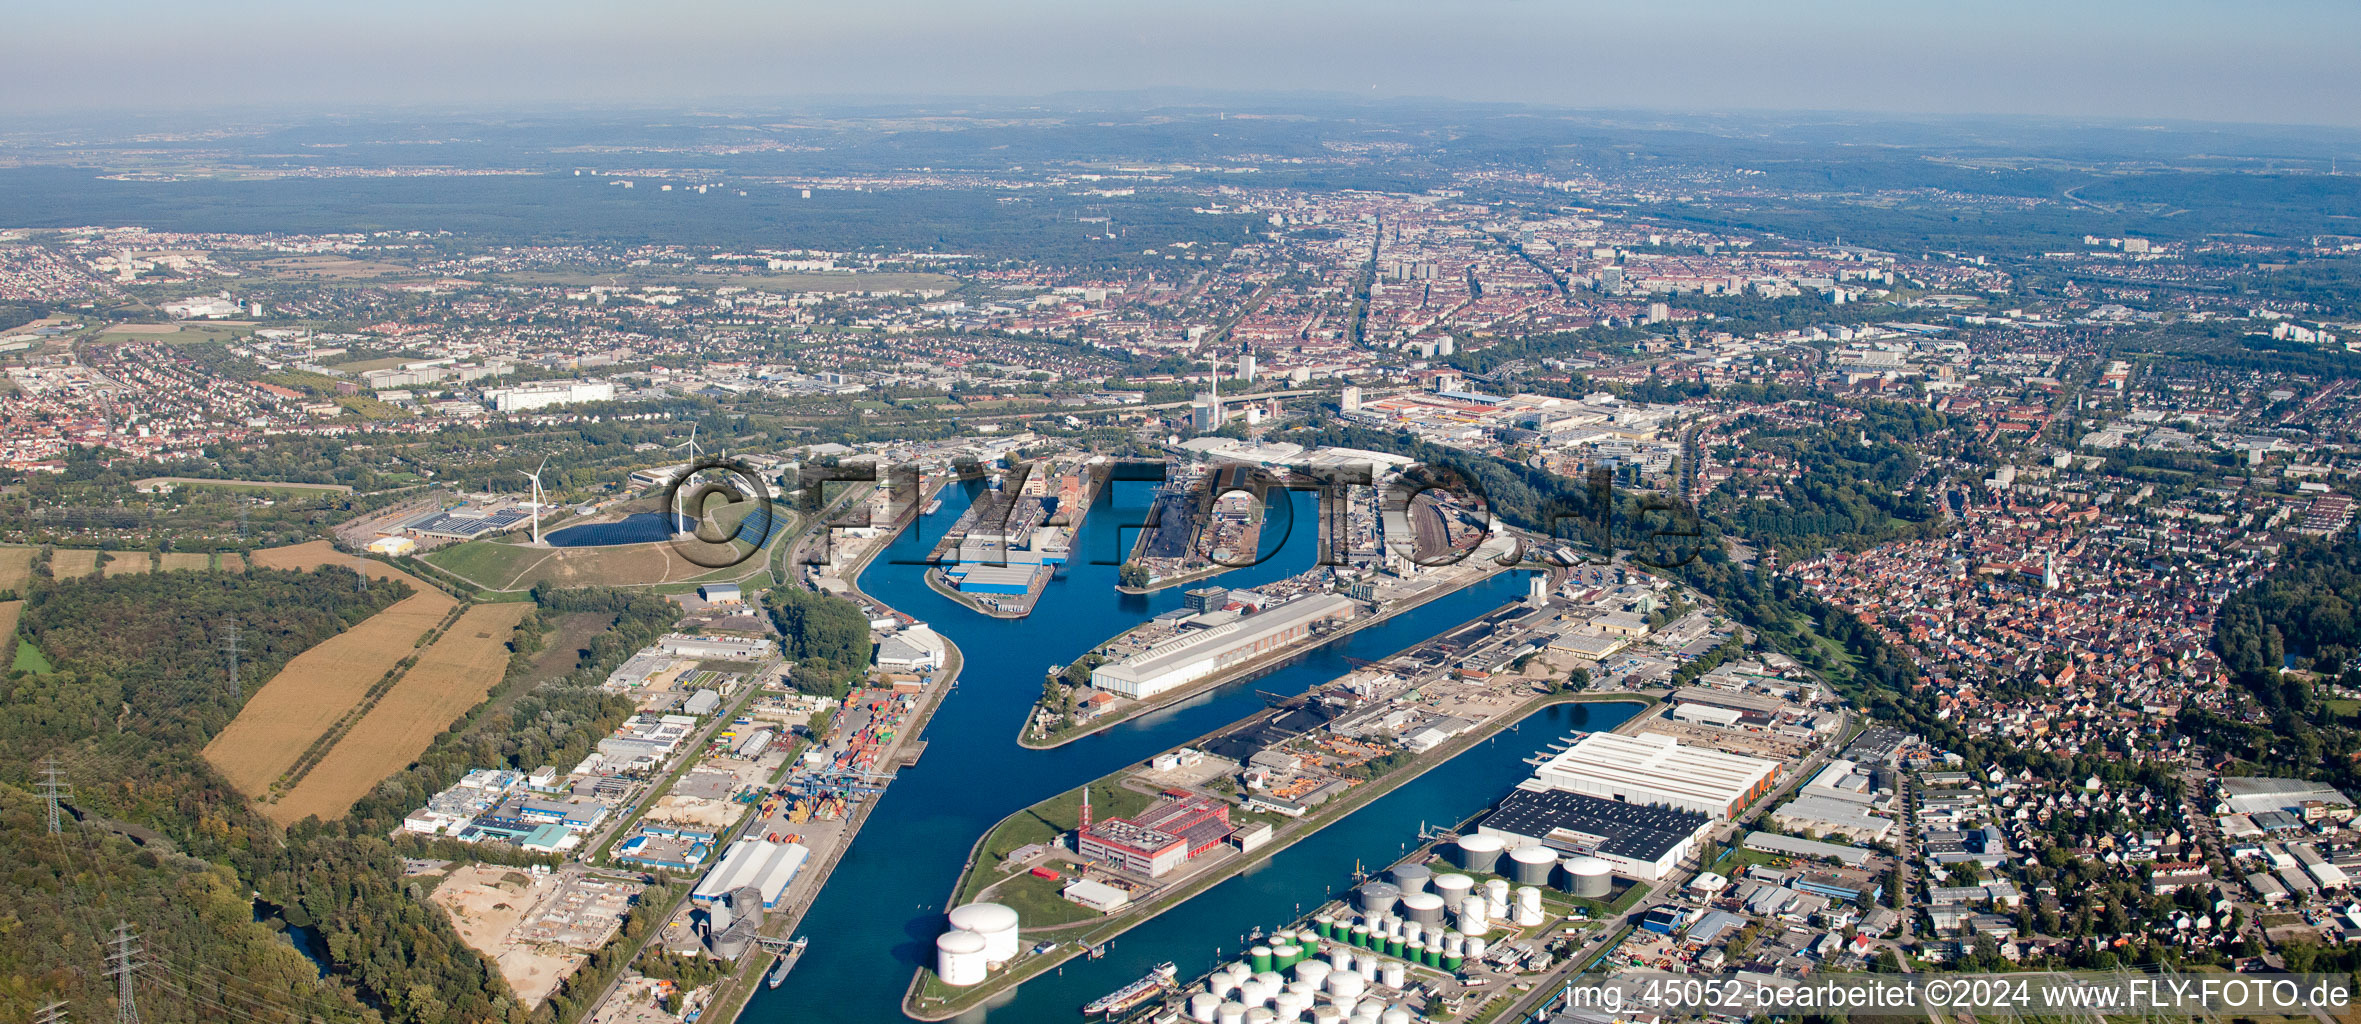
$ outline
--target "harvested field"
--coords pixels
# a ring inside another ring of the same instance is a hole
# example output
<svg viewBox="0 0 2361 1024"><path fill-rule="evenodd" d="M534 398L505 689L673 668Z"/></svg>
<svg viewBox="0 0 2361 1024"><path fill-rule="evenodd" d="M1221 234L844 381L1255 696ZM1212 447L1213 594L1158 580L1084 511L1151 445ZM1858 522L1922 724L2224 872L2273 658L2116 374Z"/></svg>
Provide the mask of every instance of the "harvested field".
<svg viewBox="0 0 2361 1024"><path fill-rule="evenodd" d="M111 559L100 566L101 575L108 578L131 574L144 573L154 568L152 555L147 552L114 552Z"/></svg>
<svg viewBox="0 0 2361 1024"><path fill-rule="evenodd" d="M163 554L160 568L164 571L200 571L212 569L213 560L211 554L198 552L174 552Z"/></svg>
<svg viewBox="0 0 2361 1024"><path fill-rule="evenodd" d="M472 606L442 637L420 655L419 660L287 795L265 808L267 814L284 825L314 814L328 821L342 816L354 802L385 778L409 765L459 716L484 699L504 674L509 654L506 644L532 606L523 602Z"/></svg>
<svg viewBox="0 0 2361 1024"><path fill-rule="evenodd" d="M0 589L20 589L29 581L31 563L37 549L26 547L0 547Z"/></svg>
<svg viewBox="0 0 2361 1024"><path fill-rule="evenodd" d="M451 613L457 602L440 590L382 563L369 562L370 576L405 581L415 592L355 627L300 653L251 697L237 716L205 749L206 758L249 797L260 796L303 755L307 748L359 703L370 687L400 660L417 652L416 640ZM267 567L300 569L320 564L351 564L351 560L321 541L305 545L254 552L256 563Z"/></svg>
<svg viewBox="0 0 2361 1024"><path fill-rule="evenodd" d="M57 579L67 579L88 576L97 571L99 551L91 549L73 549L59 548L53 550L51 562L52 576Z"/></svg>
<svg viewBox="0 0 2361 1024"><path fill-rule="evenodd" d="M12 639L24 604L20 599L0 602L0 649L13 655L16 646Z"/></svg>

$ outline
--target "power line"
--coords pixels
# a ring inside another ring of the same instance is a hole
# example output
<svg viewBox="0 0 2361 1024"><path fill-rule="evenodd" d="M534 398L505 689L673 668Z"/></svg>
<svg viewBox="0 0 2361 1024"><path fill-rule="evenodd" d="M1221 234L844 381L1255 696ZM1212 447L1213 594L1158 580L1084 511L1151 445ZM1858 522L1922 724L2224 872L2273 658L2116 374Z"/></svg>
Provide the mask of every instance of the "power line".
<svg viewBox="0 0 2361 1024"><path fill-rule="evenodd" d="M227 622L225 629L226 635L221 648L228 655L228 680L231 698L235 699L243 695L239 675L239 630L237 621L233 618Z"/></svg>
<svg viewBox="0 0 2361 1024"><path fill-rule="evenodd" d="M32 1024L67 1024L69 1003L62 1001L52 1003L37 1010L31 1020Z"/></svg>
<svg viewBox="0 0 2361 1024"><path fill-rule="evenodd" d="M63 782L63 771L53 756L47 760L43 772L43 778L39 785L47 805L47 832L53 836L62 833L60 799L72 797L71 786Z"/></svg>
<svg viewBox="0 0 2361 1024"><path fill-rule="evenodd" d="M139 958L142 950L137 944L137 938L127 922L119 922L115 928L114 951L106 956L107 972L117 978L118 984L117 1024L138 1024L138 1015L135 1003L134 976L145 963Z"/></svg>

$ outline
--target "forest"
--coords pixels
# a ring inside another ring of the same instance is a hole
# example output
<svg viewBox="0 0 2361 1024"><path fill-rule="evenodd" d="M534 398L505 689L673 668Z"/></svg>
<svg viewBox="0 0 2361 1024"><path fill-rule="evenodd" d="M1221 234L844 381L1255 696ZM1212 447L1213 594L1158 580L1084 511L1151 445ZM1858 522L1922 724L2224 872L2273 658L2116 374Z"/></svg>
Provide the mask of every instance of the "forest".
<svg viewBox="0 0 2361 1024"><path fill-rule="evenodd" d="M580 1013L582 991L601 988L623 964L597 960L540 1009L524 1007L402 872L403 857L509 856L497 848L457 848L450 839L388 838L404 813L472 768L565 765L583 757L633 709L629 701L597 688L608 672L675 622L678 609L650 595L593 589L538 591L503 678L487 700L450 727L410 768L385 781L338 822L309 820L280 831L213 772L196 751L238 709L218 628L229 617L240 622L241 675L249 692L290 657L407 593L392 582L361 584L349 568L325 567L305 573L272 570L152 573L36 585L29 597L22 629L56 662L53 674L15 673L8 678L6 737L20 754L0 774L0 852L12 869L0 882L13 921L0 932L0 958L40 969L0 980L0 1019L22 1019L52 1000L69 1000L78 1019L107 1011L114 988L98 969L98 944L119 919L137 928L152 966L139 977L139 1009L147 1021L302 1020L561 1024ZM543 615L599 615L606 627L569 659L537 658ZM56 756L72 789L63 836L48 837L30 782L40 759ZM325 976L273 930L283 927L314 936L325 954Z"/></svg>
<svg viewBox="0 0 2361 1024"><path fill-rule="evenodd" d="M2193 707L2183 712L2181 727L2267 774L2320 779L2346 789L2361 786L2353 761L2361 743L2346 702L2332 704L2323 692L2324 683L2349 687L2361 683L2361 669L2352 662L2361 642L2361 539L2348 531L2334 538L2300 540L2287 546L2279 562L2261 582L2231 594L2217 617L2213 644L2231 678L2232 685L2252 695L2262 711L2263 721L2242 721Z"/></svg>
<svg viewBox="0 0 2361 1024"><path fill-rule="evenodd" d="M769 613L781 632L788 657L795 662L792 683L803 692L843 698L866 671L871 651L867 619L858 606L847 600L795 587L774 587L765 596Z"/></svg>

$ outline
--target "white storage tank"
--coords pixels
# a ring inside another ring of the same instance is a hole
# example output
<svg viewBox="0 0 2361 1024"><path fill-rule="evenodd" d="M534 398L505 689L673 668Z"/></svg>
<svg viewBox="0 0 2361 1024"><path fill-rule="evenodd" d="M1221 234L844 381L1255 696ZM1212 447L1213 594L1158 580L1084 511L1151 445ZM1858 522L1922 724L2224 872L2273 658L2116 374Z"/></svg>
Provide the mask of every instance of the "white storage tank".
<svg viewBox="0 0 2361 1024"><path fill-rule="evenodd" d="M1410 1010L1404 1006L1397 1004L1386 1009L1380 1016L1380 1024L1410 1024L1413 1018Z"/></svg>
<svg viewBox="0 0 2361 1024"><path fill-rule="evenodd" d="M1449 873L1433 877L1432 884L1434 892L1445 899L1447 906L1455 907L1474 889L1475 881L1466 874Z"/></svg>
<svg viewBox="0 0 2361 1024"><path fill-rule="evenodd" d="M1336 972L1328 976L1324 984L1327 991L1341 1003L1346 999L1359 997L1367 988L1366 980L1357 973L1345 972Z"/></svg>
<svg viewBox="0 0 2361 1024"><path fill-rule="evenodd" d="M1558 853L1546 847L1526 846L1510 852L1509 856L1512 863L1511 875L1517 885L1548 885L1558 860Z"/></svg>
<svg viewBox="0 0 2361 1024"><path fill-rule="evenodd" d="M966 987L985 981L988 971L987 938L975 932L966 930L951 930L937 938L937 974L945 984L956 987Z"/></svg>
<svg viewBox="0 0 2361 1024"><path fill-rule="evenodd" d="M1248 1007L1245 1018L1246 1024L1269 1024L1277 1018L1271 1010L1261 1006Z"/></svg>
<svg viewBox="0 0 2361 1024"><path fill-rule="evenodd" d="M1570 890L1572 894L1583 898L1600 899L1609 896L1613 886L1611 866L1605 860L1595 857L1581 856L1566 859L1563 866L1570 879Z"/></svg>
<svg viewBox="0 0 2361 1024"><path fill-rule="evenodd" d="M1362 914L1370 916L1381 916L1391 912L1402 891L1390 882L1371 881L1360 886L1356 894L1356 906Z"/></svg>
<svg viewBox="0 0 2361 1024"><path fill-rule="evenodd" d="M1225 1002L1216 1009L1216 1024L1243 1024L1248 1007L1242 1003L1236 1002Z"/></svg>
<svg viewBox="0 0 2361 1024"><path fill-rule="evenodd" d="M1406 967L1402 962L1389 960L1381 967L1381 982L1385 987L1398 991L1404 987L1406 976Z"/></svg>
<svg viewBox="0 0 2361 1024"><path fill-rule="evenodd" d="M1459 912L1458 929L1469 936L1477 936L1487 934L1489 924L1487 902L1480 896L1470 895L1462 901Z"/></svg>
<svg viewBox="0 0 2361 1024"><path fill-rule="evenodd" d="M1014 959L1021 949L1019 934L1019 917L1016 911L1002 904L978 902L956 908L949 914L949 923L953 929L970 931L982 936L986 941L985 957L989 962L1004 963Z"/></svg>
<svg viewBox="0 0 2361 1024"><path fill-rule="evenodd" d="M1518 907L1539 912L1542 908L1542 890L1534 885L1517 888L1514 895Z"/></svg>
<svg viewBox="0 0 2361 1024"><path fill-rule="evenodd" d="M1462 836L1457 842L1457 862L1463 870L1485 873L1494 873L1499 858L1505 846L1505 842L1497 836L1477 834Z"/></svg>
<svg viewBox="0 0 2361 1024"><path fill-rule="evenodd" d="M1402 899L1403 909L1410 920L1426 926L1441 925L1445 911L1445 898L1435 893L1418 892L1405 895Z"/></svg>
<svg viewBox="0 0 2361 1024"><path fill-rule="evenodd" d="M1310 1013L1311 1024L1341 1024L1344 1015L1333 1005L1321 1005L1313 1007Z"/></svg>
<svg viewBox="0 0 2361 1024"><path fill-rule="evenodd" d="M1331 949L1329 963L1334 972L1348 972L1352 970L1355 956L1347 949L1341 945Z"/></svg>
<svg viewBox="0 0 2361 1024"><path fill-rule="evenodd" d="M1215 1024L1218 1009L1222 1003L1221 997L1208 993L1199 993L1190 997L1187 1003L1187 1013L1190 1019L1201 1024Z"/></svg>
<svg viewBox="0 0 2361 1024"><path fill-rule="evenodd" d="M1424 892L1433 874L1432 870L1423 864L1408 863L1396 866L1389 871L1389 879L1405 895Z"/></svg>

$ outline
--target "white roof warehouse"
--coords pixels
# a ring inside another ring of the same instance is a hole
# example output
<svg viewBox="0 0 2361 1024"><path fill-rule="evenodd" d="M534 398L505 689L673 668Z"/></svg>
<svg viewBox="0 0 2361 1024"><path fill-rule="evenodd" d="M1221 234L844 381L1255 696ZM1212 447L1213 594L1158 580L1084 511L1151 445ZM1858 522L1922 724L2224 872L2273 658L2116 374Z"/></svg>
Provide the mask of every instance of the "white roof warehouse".
<svg viewBox="0 0 2361 1024"><path fill-rule="evenodd" d="M1632 736L1601 732L1591 734L1549 760L1534 777L1553 788L1632 803L1665 805L1728 818L1771 787L1778 763L1679 743L1669 736L1653 734Z"/></svg>
<svg viewBox="0 0 2361 1024"><path fill-rule="evenodd" d="M1314 623L1348 617L1353 606L1351 599L1335 595L1316 595L1296 599L1251 616L1205 630L1191 632L1159 644L1136 656L1098 666L1092 673L1091 685L1124 697L1141 699L1202 679L1225 668L1279 648L1308 634Z"/></svg>

